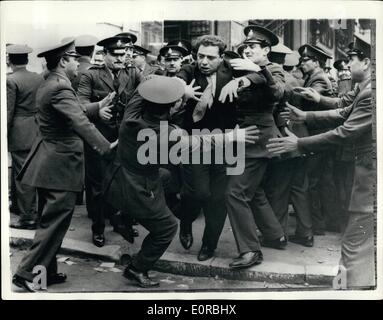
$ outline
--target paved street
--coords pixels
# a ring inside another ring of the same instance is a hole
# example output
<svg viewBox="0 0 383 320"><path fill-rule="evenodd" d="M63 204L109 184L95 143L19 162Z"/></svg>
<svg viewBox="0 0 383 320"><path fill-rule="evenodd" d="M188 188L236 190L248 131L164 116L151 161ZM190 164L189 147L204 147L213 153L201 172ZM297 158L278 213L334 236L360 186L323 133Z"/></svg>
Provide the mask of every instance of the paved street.
<svg viewBox="0 0 383 320"><path fill-rule="evenodd" d="M119 265L115 265L114 269L107 267L100 267L103 261L87 258L81 258L65 255L60 255L59 258L69 258L64 262L59 262L59 271L68 274L67 283L51 286L47 289L49 293L69 292L73 293L86 292L145 292L149 291L166 292L173 292L177 291L184 292L207 291L263 291L269 289L280 290L325 288L324 286L295 285L250 281L242 281L228 280L216 278L194 277L190 277L170 274L152 271L150 274L153 278L160 281L160 287L153 289L145 289L137 287L131 282L122 276L123 267ZM12 273L15 269L26 250L12 249L11 261ZM22 292L18 287L12 287L15 292Z"/></svg>

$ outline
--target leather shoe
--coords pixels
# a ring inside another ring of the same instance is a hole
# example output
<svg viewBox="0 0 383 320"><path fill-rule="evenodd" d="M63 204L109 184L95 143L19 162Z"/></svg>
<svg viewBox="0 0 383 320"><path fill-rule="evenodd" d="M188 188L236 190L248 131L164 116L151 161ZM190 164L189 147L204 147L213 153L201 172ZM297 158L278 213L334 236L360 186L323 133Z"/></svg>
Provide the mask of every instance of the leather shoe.
<svg viewBox="0 0 383 320"><path fill-rule="evenodd" d="M67 275L63 273L55 273L57 274L49 275L47 279L47 284L48 286L56 284L64 283L66 281L67 277Z"/></svg>
<svg viewBox="0 0 383 320"><path fill-rule="evenodd" d="M266 247L275 248L273 249L283 250L286 248L287 244L287 240L285 236L282 237L274 240L263 240L261 243L262 246Z"/></svg>
<svg viewBox="0 0 383 320"><path fill-rule="evenodd" d="M251 251L242 254L237 258L234 259L229 265L230 268L244 268L249 267L253 265L257 265L261 263L263 260L263 255L261 251Z"/></svg>
<svg viewBox="0 0 383 320"><path fill-rule="evenodd" d="M159 286L159 282L150 279L147 272L143 272L137 271L132 269L132 267L126 267L124 271L123 276L130 280L134 280L138 286L145 288L155 287Z"/></svg>
<svg viewBox="0 0 383 320"><path fill-rule="evenodd" d="M213 257L214 255L214 250L210 250L207 246L202 246L201 250L199 252L197 259L200 261L204 261L209 259Z"/></svg>
<svg viewBox="0 0 383 320"><path fill-rule="evenodd" d="M294 235L290 237L289 236L289 241L293 242L294 243L302 245L308 247L313 247L314 241L314 237L312 236L305 237L301 237Z"/></svg>
<svg viewBox="0 0 383 320"><path fill-rule="evenodd" d="M12 228L19 229L31 230L35 230L37 227L36 222L32 220L28 220L20 221L22 220L18 220L10 224L11 229Z"/></svg>
<svg viewBox="0 0 383 320"><path fill-rule="evenodd" d="M103 247L105 243L105 239L104 234L100 233L102 234L93 233L92 240L93 240L93 244L98 247Z"/></svg>
<svg viewBox="0 0 383 320"><path fill-rule="evenodd" d="M23 278L17 275L14 275L12 279L12 283L16 286L25 290L29 292L36 292L35 287L34 289L33 283L29 282Z"/></svg>

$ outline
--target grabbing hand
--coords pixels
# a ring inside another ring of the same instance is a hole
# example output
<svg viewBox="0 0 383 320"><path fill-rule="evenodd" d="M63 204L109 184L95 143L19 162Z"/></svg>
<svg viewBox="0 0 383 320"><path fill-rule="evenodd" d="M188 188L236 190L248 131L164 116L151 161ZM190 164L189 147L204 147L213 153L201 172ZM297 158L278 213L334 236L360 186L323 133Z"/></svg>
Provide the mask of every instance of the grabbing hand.
<svg viewBox="0 0 383 320"><path fill-rule="evenodd" d="M293 90L301 95L307 100L319 103L320 99L320 95L317 91L312 88L294 87Z"/></svg>
<svg viewBox="0 0 383 320"><path fill-rule="evenodd" d="M110 105L112 102L116 94L116 92L112 92L110 93L103 99L99 102L99 109L101 109Z"/></svg>
<svg viewBox="0 0 383 320"><path fill-rule="evenodd" d="M285 131L287 135L286 137L278 138L273 138L269 139L269 143L266 147L270 153L278 155L284 153L296 151L298 150L298 137L287 129L285 127Z"/></svg>
<svg viewBox="0 0 383 320"><path fill-rule="evenodd" d="M300 123L305 121L306 119L306 112L303 111L286 102L287 107L284 110L286 111L281 112L280 115L284 120L288 121L292 121L296 123Z"/></svg>
<svg viewBox="0 0 383 320"><path fill-rule="evenodd" d="M231 58L230 63L234 70L241 70L255 72L259 72L261 69L258 65L254 63L249 59L245 56L242 57L244 58L238 58L232 59Z"/></svg>
<svg viewBox="0 0 383 320"><path fill-rule="evenodd" d="M111 109L115 106L111 104L116 94L116 92L111 92L113 93L109 93L104 99L99 102L99 117L103 120L110 120L111 116L112 118Z"/></svg>
<svg viewBox="0 0 383 320"><path fill-rule="evenodd" d="M259 139L259 136L260 132L256 125L253 125L245 128L241 128L240 129L238 125L233 130L227 133L226 134L229 140L232 141L245 142L253 144Z"/></svg>
<svg viewBox="0 0 383 320"><path fill-rule="evenodd" d="M204 93L196 91L198 90L202 87L198 86L194 87L193 86L195 82L195 79L193 79L189 85L185 85L185 87L184 100L188 101L186 100L192 99L198 101L200 101L200 99L199 97Z"/></svg>

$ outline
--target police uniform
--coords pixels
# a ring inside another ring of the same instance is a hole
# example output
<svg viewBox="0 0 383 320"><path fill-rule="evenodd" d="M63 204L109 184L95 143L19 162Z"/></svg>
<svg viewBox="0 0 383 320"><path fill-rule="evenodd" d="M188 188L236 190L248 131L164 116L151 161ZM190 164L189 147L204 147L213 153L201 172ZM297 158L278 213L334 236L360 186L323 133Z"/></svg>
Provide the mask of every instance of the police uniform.
<svg viewBox="0 0 383 320"><path fill-rule="evenodd" d="M25 66L16 66L13 73L7 75L7 108L8 150L10 151L12 159L12 171L14 176L18 175L25 160L36 138L38 130L35 118L36 110L36 92L38 88L43 80L41 76L33 72L28 71ZM17 205L20 216L19 221L10 226L20 228L35 228L36 192L35 188L20 183L20 181L14 181L16 193ZM16 56L28 58L26 57L33 49L23 45L11 45L7 47L7 52L10 57Z"/></svg>
<svg viewBox="0 0 383 320"><path fill-rule="evenodd" d="M267 58L265 62L261 67L261 71L256 73L257 79L253 84L238 93L237 106L237 114L239 126L244 127L256 124L260 132L260 137L256 144L246 146L245 155L245 168L242 175L230 176L226 192L226 206L236 242L238 251L241 258L247 253L251 253L251 259L241 259L235 260L229 265L233 267L242 267L249 266L255 263L259 263L262 258L259 241L256 230L257 225L267 241L278 241L283 238L284 232L267 199L261 184L265 174L271 155L266 148L266 143L271 137L281 136L274 120L273 113L274 106L283 96L285 83L283 70L281 66L269 62ZM263 27L250 25L244 29L246 39L244 44L258 43L273 46L279 43L277 36Z"/></svg>
<svg viewBox="0 0 383 320"><path fill-rule="evenodd" d="M376 165L372 156L376 147L372 137L372 97L370 77L367 77L363 82L358 84L357 89L340 98L330 98L321 96L319 104L329 109L340 108L335 110L307 113L307 125L315 127L333 127L339 125L335 129L316 135L299 139L298 146L302 152L314 151L319 152L327 149L332 145L342 145L345 141L353 143L355 154L354 178L349 206L350 215L345 232L342 238L341 259L340 263L346 270L347 287L373 286L375 282L374 221L374 190L376 190ZM366 36L355 36L354 48L347 54L357 55L362 58L370 58L370 39Z"/></svg>
<svg viewBox="0 0 383 320"><path fill-rule="evenodd" d="M333 169L334 161L333 154L337 151L334 146L334 150L319 154L310 153L306 159L306 167L308 178L308 189L310 200L311 212L313 223L314 234L323 234L326 229L333 231L338 231L339 225L339 216L340 210L336 196L337 195L333 175ZM319 67L305 79L303 87L312 88L324 96L332 96L332 88L331 83L324 71ZM301 56L300 60L311 58L324 62L331 57L322 50L317 47L306 44L297 49ZM297 93L292 94L293 104L305 111L312 111L323 110L324 107L305 100ZM308 128L308 134L312 135L320 133L325 129L312 128Z"/></svg>
<svg viewBox="0 0 383 320"><path fill-rule="evenodd" d="M100 101L105 98L108 94L115 91L116 94L111 111L113 116L110 120L104 120L97 116L92 121L96 127L104 136L109 141L117 140L119 127L126 107L142 77L137 68L130 68L126 67L118 71L118 75L113 76L111 72L106 65L101 66L94 66L90 68L81 77L77 93L81 103L86 104ZM93 220L92 230L93 232L93 237L103 238L103 234L105 226L105 218L107 214L112 215L113 209L104 202L102 195L102 185L106 168L111 160L100 157L91 147L85 144L85 176L86 204L88 213ZM120 37L113 37L102 40L98 44L109 50L125 51L126 46L130 44L131 38ZM104 245L101 239L96 245Z"/></svg>
<svg viewBox="0 0 383 320"><path fill-rule="evenodd" d="M32 269L38 265L43 266L47 269L48 281L57 274L57 267L56 256L70 223L75 206L76 192L80 191L83 184L83 138L96 151L103 155L110 151L110 144L87 118L64 70L50 71L47 78L38 89L36 96L38 110L37 115L39 130L39 135L30 152L18 177L24 183L37 188L38 198L39 227L36 231L32 246L25 255L17 269L14 283L24 283L33 279ZM44 57L48 59L63 56L78 56L74 50L74 40L67 43L63 43L39 54L38 57Z"/></svg>
<svg viewBox="0 0 383 320"><path fill-rule="evenodd" d="M138 68L140 72L143 77L147 77L147 76L152 74L155 73L158 68L155 67L150 65L145 61L144 67L142 68ZM146 55L152 51L146 49L142 47L137 45L133 45L133 58L138 55L141 55L145 57L146 59Z"/></svg>

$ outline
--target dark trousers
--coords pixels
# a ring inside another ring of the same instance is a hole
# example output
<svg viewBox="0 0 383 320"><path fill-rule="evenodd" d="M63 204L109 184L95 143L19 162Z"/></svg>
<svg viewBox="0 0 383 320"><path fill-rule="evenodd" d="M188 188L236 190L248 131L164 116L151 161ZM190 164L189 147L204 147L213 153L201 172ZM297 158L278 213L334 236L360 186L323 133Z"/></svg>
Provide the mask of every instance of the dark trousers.
<svg viewBox="0 0 383 320"><path fill-rule="evenodd" d="M297 227L295 233L298 236L303 237L312 236L312 223L310 209L308 205L307 186L304 189L305 171L304 159L300 158L291 158L293 159L277 160L271 160L268 166L263 184L268 200L286 235L288 234L288 219L289 221L288 208L293 182L295 186L293 199L296 215Z"/></svg>
<svg viewBox="0 0 383 320"><path fill-rule="evenodd" d="M269 203L261 186L262 181L266 171L270 159L256 158L246 158L244 171L242 175L230 176L226 192L226 206L238 250L240 254L251 251L256 251L260 250L260 244L256 231L257 225L266 239L279 239L285 234Z"/></svg>
<svg viewBox="0 0 383 320"><path fill-rule="evenodd" d="M37 190L38 196L38 228L35 233L35 237L31 246L23 258L18 267L16 274L29 281L32 281L34 276L32 273L34 267L40 265L45 267L48 275L53 274L57 272L57 262L56 257L66 233L70 225L71 219L74 211L77 192L51 190L38 188Z"/></svg>
<svg viewBox="0 0 383 320"><path fill-rule="evenodd" d="M167 206L163 206L163 209L152 217L148 218L142 218L139 213L132 212L131 217L138 221L139 224L149 231L149 234L147 235L142 243L140 251L133 257L132 264L135 269L142 271L147 271L151 269L155 263L163 254L169 246L177 231L178 224L177 220Z"/></svg>
<svg viewBox="0 0 383 320"><path fill-rule="evenodd" d="M198 216L203 208L205 219L205 227L202 240L202 246L206 246L211 250L215 250L217 246L219 238L222 232L226 218L225 198L224 195L227 181L226 170L226 166L218 164L196 164L192 165L182 165L182 172L183 184L182 186L180 212L182 213L181 220L181 228L191 228L192 223Z"/></svg>
<svg viewBox="0 0 383 320"><path fill-rule="evenodd" d="M343 233L347 225L348 220L349 216L349 211L348 209L350 201L353 183L354 175L354 168L355 166L354 161L342 161L336 160L334 163L334 181L336 186L337 194L337 198L339 202L340 210L339 225L340 223L340 231Z"/></svg>
<svg viewBox="0 0 383 320"><path fill-rule="evenodd" d="M370 213L356 212L350 212L348 223L342 238L340 266L343 266L346 272L346 282L347 288L370 286L375 285L375 263L374 240L374 214Z"/></svg>
<svg viewBox="0 0 383 320"><path fill-rule="evenodd" d="M92 232L99 234L103 233L105 228L105 217L113 217L116 212L117 211L105 201L103 193L103 182L106 175L107 169L109 162L94 151L89 148L89 146L85 145L85 179L86 201L86 207L89 215L92 220Z"/></svg>
<svg viewBox="0 0 383 320"><path fill-rule="evenodd" d="M338 204L336 188L335 187L333 172L333 160L331 155L327 153L322 153L313 155L307 158L307 166L309 182L309 193L313 226L314 230L324 230L328 229L333 230L339 228L339 221L340 209Z"/></svg>
<svg viewBox="0 0 383 320"><path fill-rule="evenodd" d="M17 208L19 209L20 220L24 221L29 220L36 220L36 188L23 184L19 180L15 179L14 182L14 186L16 193ZM12 159L12 169L14 177L16 178L20 171L26 158L29 154L29 150L22 150L20 151L14 151L11 153Z"/></svg>

